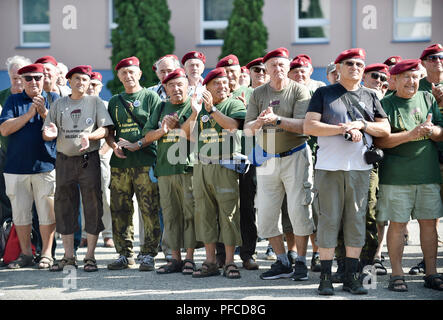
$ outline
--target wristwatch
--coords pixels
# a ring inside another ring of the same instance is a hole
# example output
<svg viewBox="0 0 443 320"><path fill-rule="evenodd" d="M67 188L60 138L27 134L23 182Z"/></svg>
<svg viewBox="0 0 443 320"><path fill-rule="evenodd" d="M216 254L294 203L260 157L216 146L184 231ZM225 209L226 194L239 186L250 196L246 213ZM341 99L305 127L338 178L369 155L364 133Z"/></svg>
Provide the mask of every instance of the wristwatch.
<svg viewBox="0 0 443 320"><path fill-rule="evenodd" d="M141 140L139 140L138 139L137 144L140 150L142 148L143 144Z"/></svg>
<svg viewBox="0 0 443 320"><path fill-rule="evenodd" d="M368 124L366 120L362 119L360 120L363 124L364 125L363 130L366 131Z"/></svg>
<svg viewBox="0 0 443 320"><path fill-rule="evenodd" d="M280 125L281 123L281 118L279 115L277 118L276 125Z"/></svg>
<svg viewBox="0 0 443 320"><path fill-rule="evenodd" d="M217 111L217 108L214 106L212 106L211 110L207 113L211 114L216 111Z"/></svg>

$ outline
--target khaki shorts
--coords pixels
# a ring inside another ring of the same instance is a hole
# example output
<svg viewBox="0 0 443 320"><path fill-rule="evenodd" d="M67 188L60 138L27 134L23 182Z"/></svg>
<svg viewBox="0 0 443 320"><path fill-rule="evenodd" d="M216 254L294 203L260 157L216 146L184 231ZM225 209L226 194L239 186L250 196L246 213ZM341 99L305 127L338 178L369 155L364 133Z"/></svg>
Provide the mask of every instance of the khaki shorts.
<svg viewBox="0 0 443 320"><path fill-rule="evenodd" d="M365 243L367 201L368 195L370 170L360 171L337 171L315 170L315 187L318 192L315 200L318 210L317 243L320 248L336 248L338 235L341 226L343 226L344 242L345 246L361 248Z"/></svg>
<svg viewBox="0 0 443 320"><path fill-rule="evenodd" d="M18 226L32 225L32 205L35 202L40 225L50 225L55 223L54 204L55 182L55 169L49 172L34 174L12 174L4 173L6 190L6 193L10 200L14 224Z"/></svg>
<svg viewBox="0 0 443 320"><path fill-rule="evenodd" d="M377 221L391 221L401 223L405 223L409 221L411 217L418 220L435 219L443 216L443 210L442 201L440 195L440 184L404 185L384 185L380 184L379 189L379 198L377 204L379 213L377 217Z"/></svg>
<svg viewBox="0 0 443 320"><path fill-rule="evenodd" d="M289 156L281 158L272 158L266 161L264 165L257 167L257 206L258 212L257 219L259 236L263 238L268 238L281 235L283 231L279 222L281 220L280 213L285 193L288 195L287 200L288 215L292 225L293 233L298 236L304 236L312 234L314 227L311 204L313 197L312 161L310 149L307 147Z"/></svg>

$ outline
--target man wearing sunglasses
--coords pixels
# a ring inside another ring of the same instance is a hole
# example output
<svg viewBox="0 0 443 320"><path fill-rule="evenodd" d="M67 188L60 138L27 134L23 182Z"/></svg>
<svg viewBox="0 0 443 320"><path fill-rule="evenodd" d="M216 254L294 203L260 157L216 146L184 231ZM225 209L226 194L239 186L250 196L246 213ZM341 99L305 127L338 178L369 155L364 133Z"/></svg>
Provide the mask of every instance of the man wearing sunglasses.
<svg viewBox="0 0 443 320"><path fill-rule="evenodd" d="M254 89L261 85L266 84L269 80L269 76L266 72L264 64L262 62L262 57L253 60L246 65L246 68L249 69L250 73L251 81L251 87Z"/></svg>
<svg viewBox="0 0 443 320"><path fill-rule="evenodd" d="M94 254L99 233L104 230L102 219L103 211L100 164L99 154L100 140L106 136L113 123L102 100L98 97L87 95L92 70L90 66L82 65L70 70L66 75L73 93L69 96L60 98L52 104L44 124L42 136L45 141L52 141L57 138L56 180L55 203L56 227L62 238L65 253L63 258L51 267L50 271L62 271L66 265L77 267L76 258L74 252L74 233L79 230L78 219L80 197L81 193L87 239L87 251L84 261L84 271L91 272L98 270Z"/></svg>
<svg viewBox="0 0 443 320"><path fill-rule="evenodd" d="M389 69L387 65L379 63L369 65L365 67L363 78L364 86L375 91L379 99L383 99L382 89L383 85L389 78Z"/></svg>
<svg viewBox="0 0 443 320"><path fill-rule="evenodd" d="M317 239L319 247L321 268L320 283L318 290L320 295L334 295L334 289L332 284L331 269L339 232L342 227L345 247L344 275L343 289L354 294L368 294L358 277L359 259L365 240L367 198L369 188L370 172L373 166L366 163L363 156L367 149L362 138L363 133L369 145L372 145L372 136L382 137L388 135L390 130L386 116L374 92L360 86L365 66L365 51L360 48L352 48L341 53L335 60L337 70L341 78L336 84L319 88L312 97L304 123L304 134L317 136L319 146L315 168L315 184L316 196L313 203L318 205L319 213L317 231ZM346 133L350 135L352 141L347 141L344 137Z"/></svg>
<svg viewBox="0 0 443 320"><path fill-rule="evenodd" d="M55 182L55 142L45 142L41 136L41 128L49 110L48 93L43 91L43 64L30 64L18 70L24 86L24 91L10 96L5 104L0 117L0 132L2 136L8 136L9 142L4 170L6 192L11 202L13 219L19 240L21 253L17 260L10 263L8 267L12 269L16 269L34 265L34 261L31 243L32 206L34 201L36 206L40 224L40 230L42 238L42 248L39 268L49 268L53 262L51 252L55 229L54 200ZM53 99L59 98L55 93L49 93Z"/></svg>

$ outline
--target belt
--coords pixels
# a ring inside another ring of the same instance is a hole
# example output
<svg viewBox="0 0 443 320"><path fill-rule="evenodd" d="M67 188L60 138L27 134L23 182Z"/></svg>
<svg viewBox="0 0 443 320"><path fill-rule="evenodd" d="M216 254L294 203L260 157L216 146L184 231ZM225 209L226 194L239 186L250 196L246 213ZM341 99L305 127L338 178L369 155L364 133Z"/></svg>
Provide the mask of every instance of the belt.
<svg viewBox="0 0 443 320"><path fill-rule="evenodd" d="M281 158L292 155L294 153L303 149L307 146L307 144L306 142L301 145L290 150L285 152L274 154L269 154L265 151L263 149L263 153L265 157L272 157Z"/></svg>

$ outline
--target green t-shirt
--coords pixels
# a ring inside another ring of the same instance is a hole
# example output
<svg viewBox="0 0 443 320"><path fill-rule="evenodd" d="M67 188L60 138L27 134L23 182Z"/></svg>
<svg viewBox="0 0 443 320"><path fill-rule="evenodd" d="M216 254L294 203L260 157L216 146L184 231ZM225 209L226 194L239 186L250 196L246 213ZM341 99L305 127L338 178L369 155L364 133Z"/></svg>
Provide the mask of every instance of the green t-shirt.
<svg viewBox="0 0 443 320"><path fill-rule="evenodd" d="M174 129L158 140L157 151L157 161L155 169L156 177L187 173L191 171L190 143L183 134L180 136L180 129ZM189 97L183 104L173 104L170 102L165 102L163 109L162 109L161 105L155 108L143 130L143 135L153 130L157 130L163 119L167 115L176 113L179 119L180 126L190 117L192 111Z"/></svg>
<svg viewBox="0 0 443 320"><path fill-rule="evenodd" d="M249 99L252 94L253 90L251 87L240 86L239 88L232 92L231 98L236 98L241 96L243 92L245 93L245 97L247 104L249 100Z"/></svg>
<svg viewBox="0 0 443 320"><path fill-rule="evenodd" d="M220 159L221 158L227 159L231 158L233 152L241 152L241 144L240 137L237 131L233 133L223 129L207 111L203 104L202 109L197 118L198 132L199 136L198 147L198 154L204 158ZM243 103L237 99L229 98L215 106L221 113L231 118L241 120L245 120L246 109Z"/></svg>
<svg viewBox="0 0 443 320"><path fill-rule="evenodd" d="M384 149L384 158L380 165L379 172L380 184L399 185L408 185L442 183L441 178L438 159L437 146L435 142L428 138L424 137L417 140L404 143L393 148ZM409 99L400 98L395 93L381 100L381 103L388 117L391 127L391 132L395 133L412 130L419 124L425 122L428 114L432 112L432 122L437 125L443 126L443 118L438 109L437 103L431 94L432 105L428 105L425 98L426 92L418 91L415 96Z"/></svg>
<svg viewBox="0 0 443 320"><path fill-rule="evenodd" d="M142 129L134 122L117 95L114 95L109 102L108 107L108 111L115 126L115 139L117 143L121 137L133 143L143 138ZM121 93L123 99L127 101L130 109L136 118L141 124L144 127L154 110L162 101L156 93L145 88L133 94ZM152 143L144 148L133 152L123 149L124 153L127 158L123 159L118 158L113 154L110 161L110 166L118 168L131 168L154 165L156 160L156 143Z"/></svg>

